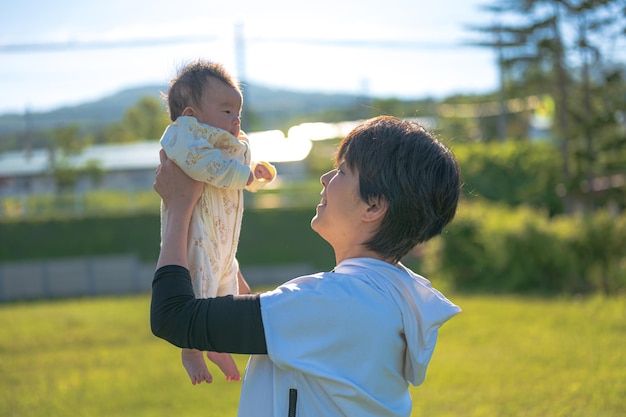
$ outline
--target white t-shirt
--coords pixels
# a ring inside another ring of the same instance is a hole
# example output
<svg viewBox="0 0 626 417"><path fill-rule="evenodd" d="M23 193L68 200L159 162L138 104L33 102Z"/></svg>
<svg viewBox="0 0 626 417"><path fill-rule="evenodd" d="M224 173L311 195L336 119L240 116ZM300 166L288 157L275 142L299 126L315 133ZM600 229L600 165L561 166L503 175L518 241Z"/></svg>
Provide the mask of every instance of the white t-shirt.
<svg viewBox="0 0 626 417"><path fill-rule="evenodd" d="M418 385L422 382L436 342L438 327L461 310L429 285L428 281L400 265L396 266L372 258L358 258L342 261L334 271L296 278L274 290L261 295L261 310L269 355L252 355L244 377L238 416L287 416L291 397L297 391L296 417L341 416L410 416L412 403L408 389L410 383Z"/></svg>

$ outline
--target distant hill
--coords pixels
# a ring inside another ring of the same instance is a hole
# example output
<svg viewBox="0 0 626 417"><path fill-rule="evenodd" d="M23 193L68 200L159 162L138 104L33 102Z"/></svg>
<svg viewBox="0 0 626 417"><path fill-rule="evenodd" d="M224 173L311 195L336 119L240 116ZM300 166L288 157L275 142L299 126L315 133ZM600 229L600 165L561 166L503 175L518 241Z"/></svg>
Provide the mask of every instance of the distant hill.
<svg viewBox="0 0 626 417"><path fill-rule="evenodd" d="M60 108L46 112L34 112L22 114L10 114L0 115L0 133L9 133L18 130L24 130L27 126L32 130L36 130L56 127L71 124L78 124L82 126L102 126L120 121L123 115L127 109L137 103L140 98L146 95L158 96L161 86L145 86L125 90L95 101L89 102L74 106Z"/></svg>
<svg viewBox="0 0 626 417"><path fill-rule="evenodd" d="M28 130L33 131L52 128L76 123L82 127L101 127L120 121L127 110L138 102L143 96L150 96L159 97L162 91L167 91L167 85L148 85L124 90L98 100L69 107L63 107L47 112L35 112L24 114L8 114L0 115L0 135L11 134ZM343 94L327 94L291 91L276 89L253 85L243 85L245 108L250 111L269 129L273 126L280 126L286 120L305 114L317 113L322 111L336 109L344 109L366 103L368 99L362 96Z"/></svg>

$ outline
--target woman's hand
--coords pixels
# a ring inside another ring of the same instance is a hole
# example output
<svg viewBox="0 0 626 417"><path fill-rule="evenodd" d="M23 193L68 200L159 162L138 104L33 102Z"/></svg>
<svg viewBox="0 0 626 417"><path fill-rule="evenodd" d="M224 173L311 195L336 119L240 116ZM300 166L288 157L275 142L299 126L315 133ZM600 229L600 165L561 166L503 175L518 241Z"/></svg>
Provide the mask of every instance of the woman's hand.
<svg viewBox="0 0 626 417"><path fill-rule="evenodd" d="M203 184L189 177L171 160L167 156L162 148L159 153L160 159L160 163L156 171L156 179L153 185L154 190L160 195L166 208L170 209L174 209L173 205L183 208L191 208L198 200L202 192Z"/></svg>

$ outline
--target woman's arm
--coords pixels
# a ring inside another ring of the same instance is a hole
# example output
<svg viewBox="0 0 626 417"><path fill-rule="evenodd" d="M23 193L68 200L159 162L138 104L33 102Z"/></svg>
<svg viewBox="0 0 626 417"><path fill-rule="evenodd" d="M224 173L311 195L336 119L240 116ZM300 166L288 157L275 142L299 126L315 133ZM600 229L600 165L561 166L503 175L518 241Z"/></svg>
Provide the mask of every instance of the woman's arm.
<svg viewBox="0 0 626 417"><path fill-rule="evenodd" d="M239 293L240 295L247 294L251 294L251 289L249 285L243 276L243 275L240 269L238 267L237 274Z"/></svg>
<svg viewBox="0 0 626 417"><path fill-rule="evenodd" d="M188 268L187 253L187 242L189 225L194 205L200 197L203 187L202 183L195 181L184 173L176 164L167 157L165 152L162 148L159 153L160 159L160 164L157 169L156 180L153 186L155 190L160 195L167 210L166 228L163 232L161 249L156 268L167 265L177 265Z"/></svg>
<svg viewBox="0 0 626 417"><path fill-rule="evenodd" d="M150 316L152 333L179 347L192 348L207 351L253 354L267 354L264 330L261 314L259 295L241 295L202 299L195 299L188 270L179 266L171 265L159 268L156 272L153 280Z"/></svg>
<svg viewBox="0 0 626 417"><path fill-rule="evenodd" d="M151 309L150 313L151 327L154 334L177 346L196 349L236 353L266 353L265 338L260 308L259 296L232 296L204 299L195 299L187 264L187 236L192 210L202 191L202 184L191 179L161 151L160 156L161 163L158 168L154 188L161 196L165 205L168 209L166 227L163 233L161 249L153 282Z"/></svg>

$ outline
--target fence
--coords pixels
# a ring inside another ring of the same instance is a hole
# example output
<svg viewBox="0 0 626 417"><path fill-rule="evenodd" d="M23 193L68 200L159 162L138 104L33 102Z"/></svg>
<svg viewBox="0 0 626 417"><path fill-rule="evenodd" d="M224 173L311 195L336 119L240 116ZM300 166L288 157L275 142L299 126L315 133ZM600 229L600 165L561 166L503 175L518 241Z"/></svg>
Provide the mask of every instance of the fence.
<svg viewBox="0 0 626 417"><path fill-rule="evenodd" d="M34 262L13 262L0 264L0 301L6 301L28 299L41 299L135 293L149 291L154 270L154 265L150 266L142 264L136 256L123 255L92 258L84 258L53 260L45 260Z"/></svg>
<svg viewBox="0 0 626 417"><path fill-rule="evenodd" d="M82 258L0 263L0 302L23 300L45 299L128 294L150 292L155 265L142 263L136 255L120 255ZM290 264L271 266L241 266L243 275L251 286L272 286L286 281L294 277L314 272L312 266L305 264Z"/></svg>

